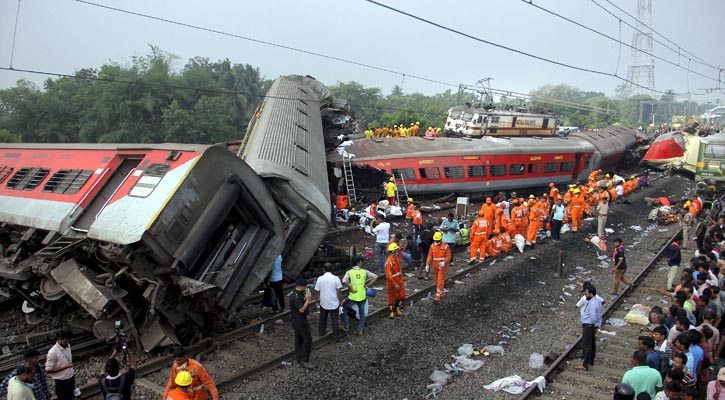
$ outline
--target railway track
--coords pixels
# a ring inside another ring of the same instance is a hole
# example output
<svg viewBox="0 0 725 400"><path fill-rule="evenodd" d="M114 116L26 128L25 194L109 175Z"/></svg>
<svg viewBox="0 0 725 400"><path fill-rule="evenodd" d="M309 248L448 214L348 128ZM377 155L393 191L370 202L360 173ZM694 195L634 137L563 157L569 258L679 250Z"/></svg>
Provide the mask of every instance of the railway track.
<svg viewBox="0 0 725 400"><path fill-rule="evenodd" d="M628 287L616 297L609 298L604 289L601 295L606 301L602 319L603 325L601 329L614 334L597 333L597 343L596 364L586 372L574 370L581 362L579 347L582 341L581 335L541 374L547 379L546 391L540 394L535 385L529 388L520 396L519 400L538 398L545 399L610 400L615 386L620 382L623 375L630 367L631 355L637 348L641 325L628 325L624 327L616 327L605 322L610 318L623 319L631 306L638 303L652 306L655 302L664 309L669 305L671 299L649 291L649 287L663 288L667 272L659 271L657 266L666 247L673 238L680 234L681 230L677 228L675 233L666 241L656 238L650 243L639 246L637 252L630 250L628 254L628 262L630 266L645 264L632 281L637 285L633 288ZM683 249L682 260L689 259ZM638 258L631 257L638 253Z"/></svg>
<svg viewBox="0 0 725 400"><path fill-rule="evenodd" d="M289 310L212 338L207 338L188 348L191 357L201 361L213 376L220 391L228 390L244 381L260 375L275 368L284 367L282 363L294 359L293 331L289 323ZM137 385L160 395L167 381L169 368L174 358L169 355L154 359L138 366L136 370L137 378ZM430 301L430 294L435 292L435 285L433 281L415 279L412 271L406 270L406 293L405 308L412 307L419 301ZM384 275L373 285L377 290L378 295L369 299L369 311L366 321L366 326L387 319L388 311ZM449 268L447 286L456 285L456 281L490 263L493 259L487 259L482 263L471 266L463 265L462 257L459 252L456 265ZM317 328L319 313L313 310L309 317L313 340L313 351L336 340L329 329L327 335L319 336ZM99 394L98 382L92 381L81 387L82 398L93 398ZM235 358L234 368L229 368L229 355L245 354L241 363ZM345 341L364 340L349 334ZM357 322L352 320L351 329L355 327ZM213 357L207 357L213 353Z"/></svg>

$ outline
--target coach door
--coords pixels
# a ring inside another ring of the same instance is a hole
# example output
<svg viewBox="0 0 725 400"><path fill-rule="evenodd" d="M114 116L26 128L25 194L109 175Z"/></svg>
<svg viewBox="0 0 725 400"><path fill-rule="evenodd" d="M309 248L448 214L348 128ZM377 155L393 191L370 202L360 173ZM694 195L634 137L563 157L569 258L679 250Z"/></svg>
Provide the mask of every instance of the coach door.
<svg viewBox="0 0 725 400"><path fill-rule="evenodd" d="M572 180L577 180L577 178L581 169L582 165L582 161L583 153L576 153L575 158L574 167L572 170L572 177L571 175Z"/></svg>
<svg viewBox="0 0 725 400"><path fill-rule="evenodd" d="M117 191L135 170L142 160L142 158L125 158L108 180L100 190L86 208L81 211L83 213L76 220L71 228L76 231L87 232L100 213Z"/></svg>

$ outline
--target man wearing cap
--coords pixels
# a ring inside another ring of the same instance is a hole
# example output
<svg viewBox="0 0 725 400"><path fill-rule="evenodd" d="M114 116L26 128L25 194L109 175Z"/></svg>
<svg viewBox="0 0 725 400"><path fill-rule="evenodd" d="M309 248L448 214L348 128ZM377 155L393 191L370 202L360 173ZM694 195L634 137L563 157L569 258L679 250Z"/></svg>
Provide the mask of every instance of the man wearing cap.
<svg viewBox="0 0 725 400"><path fill-rule="evenodd" d="M343 304L343 312L342 317L344 328L349 330L349 322L348 311L355 307L357 307L359 320L358 329L353 333L359 336L363 334L367 312L367 291L378 279L377 275L363 268L363 258L359 257L355 260L354 266L346 272L342 280L342 284L350 290L347 298Z"/></svg>
<svg viewBox="0 0 725 400"><path fill-rule="evenodd" d="M488 220L484 217L483 212L479 210L478 214L479 216L472 224L469 232L470 244L470 258L469 265L473 265L476 261L477 257L482 261L485 257L486 251L485 253L489 233L492 228L488 224ZM434 234L434 241L436 236Z"/></svg>
<svg viewBox="0 0 725 400"><path fill-rule="evenodd" d="M312 369L313 367L309 362L311 350L312 340L310 328L308 320L309 306L311 302L312 294L307 290L308 280L303 278L297 278L295 288L290 297L290 311L292 324L295 336L295 357L297 362L305 369Z"/></svg>
<svg viewBox="0 0 725 400"><path fill-rule="evenodd" d="M707 386L707 400L725 400L725 367L719 369L717 376L717 380L709 382Z"/></svg>
<svg viewBox="0 0 725 400"><path fill-rule="evenodd" d="M213 400L219 400L218 392L213 379L202 364L195 360L188 357L187 353L185 348L181 347L174 352L174 363L172 364L171 373L165 389L163 398L166 398L176 384L176 379L180 373L187 372L192 378L187 391L191 393L191 399L196 400L208 400L207 389L211 394Z"/></svg>
<svg viewBox="0 0 725 400"><path fill-rule="evenodd" d="M451 259L451 249L448 243L442 241L442 236L440 232L436 232L433 237L434 241L429 250L426 265L426 270L432 269L436 286L436 294L433 301L439 302L441 298L445 296L444 288L445 284L447 268ZM485 242L482 249L481 258L483 259L485 255Z"/></svg>
<svg viewBox="0 0 725 400"><path fill-rule="evenodd" d="M193 380L192 376L189 372L184 370L179 372L176 376L174 380L175 387L172 389L167 391L162 397L166 400L193 400L195 397L191 387Z"/></svg>
<svg viewBox="0 0 725 400"><path fill-rule="evenodd" d="M400 249L397 243L391 243L388 247L389 255L385 265L385 269L387 288L387 295L389 314L389 318L393 319L397 316L402 316L401 306L406 296L399 255Z"/></svg>
<svg viewBox="0 0 725 400"><path fill-rule="evenodd" d="M385 185L385 190L387 199L389 203L390 206L395 205L395 201L397 194L397 186L395 183L395 179L392 177L390 177L388 182Z"/></svg>

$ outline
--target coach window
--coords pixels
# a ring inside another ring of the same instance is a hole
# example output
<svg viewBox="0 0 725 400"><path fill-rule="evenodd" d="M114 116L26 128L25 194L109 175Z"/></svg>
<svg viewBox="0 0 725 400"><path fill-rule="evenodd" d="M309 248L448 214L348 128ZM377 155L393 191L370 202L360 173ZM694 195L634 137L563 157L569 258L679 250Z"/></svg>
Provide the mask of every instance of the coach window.
<svg viewBox="0 0 725 400"><path fill-rule="evenodd" d="M509 167L509 174L512 175L520 175L524 174L525 170L525 164L511 164Z"/></svg>
<svg viewBox="0 0 725 400"><path fill-rule="evenodd" d="M170 167L170 164L155 163L151 164L131 190L128 195L135 197L148 197L157 186L168 171Z"/></svg>
<svg viewBox="0 0 725 400"><path fill-rule="evenodd" d="M548 162L544 164L544 173L556 173L558 169L558 164L555 162Z"/></svg>
<svg viewBox="0 0 725 400"><path fill-rule="evenodd" d="M413 168L403 168L399 169L392 169L391 171L394 177L398 179L409 180L415 180L416 178L415 172Z"/></svg>
<svg viewBox="0 0 725 400"><path fill-rule="evenodd" d="M486 166L484 165L472 165L468 166L468 174L469 178L484 177L486 176Z"/></svg>
<svg viewBox="0 0 725 400"><path fill-rule="evenodd" d="M21 190L33 190L40 184L50 171L49 169L34 167L25 167L17 171L8 181L6 187L10 189Z"/></svg>
<svg viewBox="0 0 725 400"><path fill-rule="evenodd" d="M0 165L0 183L1 183L11 174L14 169L12 167L5 165Z"/></svg>
<svg viewBox="0 0 725 400"><path fill-rule="evenodd" d="M495 165L490 165L490 174L493 176L505 176L506 172L507 166L503 164L499 164Z"/></svg>
<svg viewBox="0 0 725 400"><path fill-rule="evenodd" d="M419 168L419 173L421 178L424 179L440 179L440 172L438 167L426 167L422 168Z"/></svg>
<svg viewBox="0 0 725 400"><path fill-rule="evenodd" d="M76 194L87 181L93 173L93 170L73 169L62 169L52 175L43 188L43 191L62 194Z"/></svg>
<svg viewBox="0 0 725 400"><path fill-rule="evenodd" d="M542 165L539 163L534 163L532 164L528 164L528 167L527 172L530 174L540 174L542 170Z"/></svg>
<svg viewBox="0 0 725 400"><path fill-rule="evenodd" d="M495 116L497 117L491 117L491 118L490 122L493 123L498 123L500 118L501 117Z"/></svg>
<svg viewBox="0 0 725 400"><path fill-rule="evenodd" d="M573 166L572 162L561 162L560 165L559 171L562 172L567 172L572 171Z"/></svg>
<svg viewBox="0 0 725 400"><path fill-rule="evenodd" d="M444 174L446 178L451 179L459 179L464 178L464 170L462 166L453 166L451 167L444 167Z"/></svg>

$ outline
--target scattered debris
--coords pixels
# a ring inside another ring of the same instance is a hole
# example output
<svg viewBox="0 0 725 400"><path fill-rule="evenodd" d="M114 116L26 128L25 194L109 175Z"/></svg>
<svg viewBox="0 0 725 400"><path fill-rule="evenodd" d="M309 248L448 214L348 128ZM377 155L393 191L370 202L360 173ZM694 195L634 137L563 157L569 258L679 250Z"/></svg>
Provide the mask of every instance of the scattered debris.
<svg viewBox="0 0 725 400"><path fill-rule="evenodd" d="M543 367L544 363L544 356L538 353L532 353L530 356L529 364L529 368L534 369L539 369Z"/></svg>
<svg viewBox="0 0 725 400"><path fill-rule="evenodd" d="M502 378L484 386L486 390L502 391L513 394L521 394L529 387L533 385L537 385L540 392L543 392L546 382L545 377L541 376L538 377L532 381L527 381L517 375Z"/></svg>
<svg viewBox="0 0 725 400"><path fill-rule="evenodd" d="M624 327L628 326L627 322L625 320L617 318L609 318L611 319L607 319L606 323L616 327Z"/></svg>

